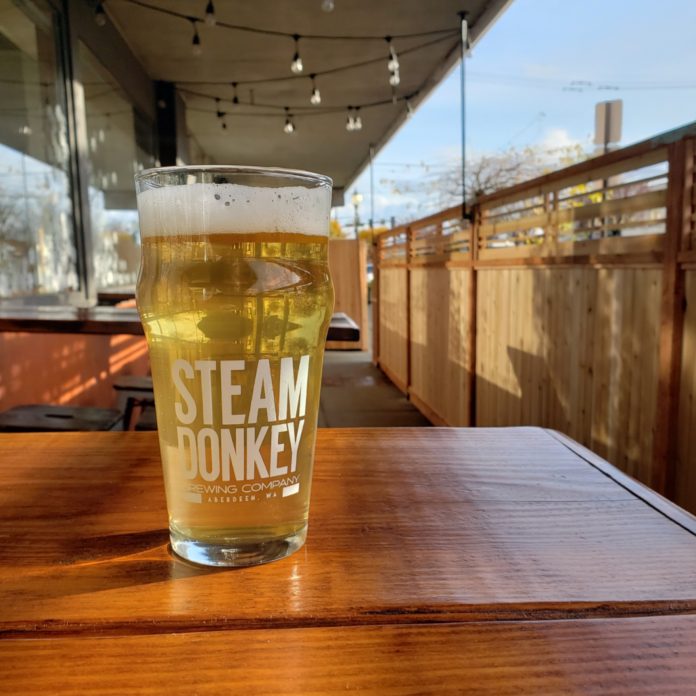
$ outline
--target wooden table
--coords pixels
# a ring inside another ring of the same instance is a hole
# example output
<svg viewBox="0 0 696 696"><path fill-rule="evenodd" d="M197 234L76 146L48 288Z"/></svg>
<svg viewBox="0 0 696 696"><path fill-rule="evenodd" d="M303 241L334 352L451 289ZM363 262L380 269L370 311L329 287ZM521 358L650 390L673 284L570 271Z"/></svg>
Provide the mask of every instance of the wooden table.
<svg viewBox="0 0 696 696"><path fill-rule="evenodd" d="M135 285L131 285L115 286L98 289L97 294L97 298L99 305L108 306L112 306L121 302L134 299L136 290Z"/></svg>
<svg viewBox="0 0 696 696"><path fill-rule="evenodd" d="M324 693L360 690L381 694L428 693L518 693L687 694L696 690L696 519L625 476L572 441L536 428L468 429L327 429L319 432L309 538L305 547L292 557L267 566L229 571L198 568L172 557L167 547L166 517L156 433L0 435L0 683L7 694L82 694L105 689L114 694Z"/></svg>
<svg viewBox="0 0 696 696"><path fill-rule="evenodd" d="M115 334L143 335L143 328L136 309L99 306L88 308L80 308L68 306L48 306L0 307L0 332ZM344 341L360 341L360 329L350 317L341 313L337 313L332 316L327 340Z"/></svg>

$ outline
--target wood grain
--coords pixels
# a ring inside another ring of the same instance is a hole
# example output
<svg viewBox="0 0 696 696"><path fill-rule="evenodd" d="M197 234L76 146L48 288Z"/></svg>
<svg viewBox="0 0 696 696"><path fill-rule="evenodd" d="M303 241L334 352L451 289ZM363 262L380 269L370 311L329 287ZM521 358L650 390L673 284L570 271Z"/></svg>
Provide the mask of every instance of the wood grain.
<svg viewBox="0 0 696 696"><path fill-rule="evenodd" d="M404 429L324 430L319 432L308 545L287 560L261 567L221 572L189 566L168 553L165 509L155 433L3 435L0 440L0 629L3 634L133 632L241 627L267 627L456 621L636 615L696 611L696 537L662 512L611 479L611 467L601 471L541 429L457 429Z"/></svg>
<svg viewBox="0 0 696 696"><path fill-rule="evenodd" d="M383 267L380 271L379 300L380 306L380 342L379 357L380 365L390 377L395 376L398 387L404 391L408 390L408 328L407 309L405 299L408 292L408 272L406 268Z"/></svg>
<svg viewBox="0 0 696 696"><path fill-rule="evenodd" d="M592 449L626 472L648 483L652 479L654 425L657 411L658 336L661 284L661 270L572 268L554 269L515 268L478 271L477 346L477 424L482 426L537 425L559 429Z"/></svg>
<svg viewBox="0 0 696 696"><path fill-rule="evenodd" d="M659 364L657 398L660 407L657 413L656 430L653 452L654 463L651 486L673 498L675 494L678 414L683 331L684 325L684 273L678 263L678 253L688 246L690 224L688 220L693 180L686 179L687 160L693 161L692 141L680 141L669 146L669 184L667 192L667 217L659 335Z"/></svg>
<svg viewBox="0 0 696 696"><path fill-rule="evenodd" d="M685 289L686 309L684 321L678 414L678 443L676 475L676 500L680 505L696 511L696 361L694 357L696 353L696 270L690 270L685 273Z"/></svg>
<svg viewBox="0 0 696 696"><path fill-rule="evenodd" d="M434 269L419 268L410 271L411 306L411 382L410 393L436 416L427 415L436 422L439 417L441 424L461 426L469 424L469 347L467 303L471 274L470 270L438 268ZM436 306L439 311L431 311Z"/></svg>
<svg viewBox="0 0 696 696"><path fill-rule="evenodd" d="M232 693L269 694L322 694L346 691L379 694L545 694L660 695L692 693L696 679L696 616L627 619L425 626L387 626L210 632L141 636L66 638L46 640L7 640L0 642L0 660L3 664L2 693L74 695L91 694L209 694Z"/></svg>

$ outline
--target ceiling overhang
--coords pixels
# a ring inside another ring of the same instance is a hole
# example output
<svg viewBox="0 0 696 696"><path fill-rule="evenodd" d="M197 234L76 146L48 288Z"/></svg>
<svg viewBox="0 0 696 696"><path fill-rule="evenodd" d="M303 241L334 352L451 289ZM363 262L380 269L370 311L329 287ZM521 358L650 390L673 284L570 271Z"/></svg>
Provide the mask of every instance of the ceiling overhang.
<svg viewBox="0 0 696 696"><path fill-rule="evenodd" d="M152 79L174 82L186 106L186 123L194 146L192 159L213 163L288 167L316 171L331 176L339 192L351 185L369 161L370 154L384 146L410 114L444 78L460 57L460 13L466 11L471 44L479 39L511 0L399 0L335 0L333 12L322 11L322 0L259 0L244 2L215 1L216 26L204 24L205 0L109 0L107 7L110 16ZM390 86L388 35L398 58L399 84ZM290 66L296 47L305 67L300 75L292 74ZM194 28L200 38L201 56L192 55ZM360 118L362 129L346 130L349 117ZM321 104L310 104L313 86L320 90ZM290 119L295 131L289 134L283 128Z"/></svg>

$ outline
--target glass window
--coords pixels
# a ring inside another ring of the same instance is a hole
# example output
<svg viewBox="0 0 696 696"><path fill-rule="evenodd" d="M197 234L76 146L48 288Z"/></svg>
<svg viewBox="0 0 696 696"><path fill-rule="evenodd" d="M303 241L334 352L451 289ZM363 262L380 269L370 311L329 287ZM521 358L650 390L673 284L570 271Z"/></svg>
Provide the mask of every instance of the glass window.
<svg viewBox="0 0 696 696"><path fill-rule="evenodd" d="M140 255L140 243L133 176L137 171L153 165L152 125L134 110L127 97L111 76L87 48L81 43L79 47L80 73L84 89L89 164L88 169L89 199L96 286L102 288L135 284Z"/></svg>
<svg viewBox="0 0 696 696"><path fill-rule="evenodd" d="M60 52L61 42L56 15L47 3L37 0L25 6L10 0L0 0L0 299L50 294L79 289L70 190L67 112Z"/></svg>

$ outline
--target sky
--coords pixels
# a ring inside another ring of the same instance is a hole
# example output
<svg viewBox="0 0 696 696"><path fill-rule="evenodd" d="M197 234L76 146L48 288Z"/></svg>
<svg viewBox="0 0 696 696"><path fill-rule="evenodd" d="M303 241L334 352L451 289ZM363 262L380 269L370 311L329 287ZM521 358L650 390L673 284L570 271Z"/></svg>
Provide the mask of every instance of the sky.
<svg viewBox="0 0 696 696"><path fill-rule="evenodd" d="M696 0L582 0L514 0L472 50L466 62L466 106L467 154L476 155L532 146L551 148L580 144L590 152L593 147L595 103L611 99L623 99L623 126L621 147L696 120ZM460 109L460 70L458 65L418 108L375 159L375 222L395 216L399 223L431 212L427 202L394 194L393 179L403 177L415 178L460 162L461 142ZM366 221L370 215L369 172L364 172L346 195L347 205L334 211L345 226L354 218L350 198L355 188L364 196L359 216Z"/></svg>

